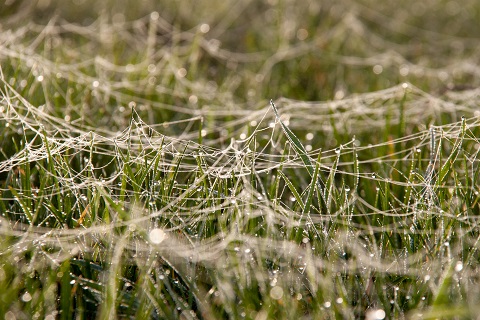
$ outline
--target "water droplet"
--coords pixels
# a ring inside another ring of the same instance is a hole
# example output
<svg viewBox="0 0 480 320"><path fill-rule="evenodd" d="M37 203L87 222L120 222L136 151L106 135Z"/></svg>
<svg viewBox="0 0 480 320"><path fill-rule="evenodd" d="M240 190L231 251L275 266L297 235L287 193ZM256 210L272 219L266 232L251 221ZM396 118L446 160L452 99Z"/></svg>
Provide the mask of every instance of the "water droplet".
<svg viewBox="0 0 480 320"><path fill-rule="evenodd" d="M274 286L271 290L270 293L270 297L275 300L280 300L283 296L283 290L282 288L278 286Z"/></svg>
<svg viewBox="0 0 480 320"><path fill-rule="evenodd" d="M160 244L166 238L166 234L162 229L156 228L154 229L152 229L149 234L150 241L155 244Z"/></svg>
<svg viewBox="0 0 480 320"><path fill-rule="evenodd" d="M21 296L22 301L27 302L31 301L32 299L32 297L30 293L26 292L22 295L22 298Z"/></svg>
<svg viewBox="0 0 480 320"><path fill-rule="evenodd" d="M210 26L206 23L204 23L200 25L200 31L203 33L208 33L210 29Z"/></svg>
<svg viewBox="0 0 480 320"><path fill-rule="evenodd" d="M455 266L455 271L457 272L461 272L459 271L463 270L463 263L460 261L458 261Z"/></svg>
<svg viewBox="0 0 480 320"><path fill-rule="evenodd" d="M384 310L380 309L374 310L368 310L366 314L366 320L381 320L385 319L386 314Z"/></svg>

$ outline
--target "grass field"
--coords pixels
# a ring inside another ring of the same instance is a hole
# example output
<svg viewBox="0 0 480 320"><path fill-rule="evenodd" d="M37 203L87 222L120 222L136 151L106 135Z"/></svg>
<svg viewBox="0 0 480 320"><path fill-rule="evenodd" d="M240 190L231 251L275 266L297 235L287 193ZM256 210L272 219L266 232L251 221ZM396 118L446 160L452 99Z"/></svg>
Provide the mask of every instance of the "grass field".
<svg viewBox="0 0 480 320"><path fill-rule="evenodd" d="M6 0L0 6L0 319L12 319L476 319L480 313L480 158L480 3L475 0L384 1L202 0L180 1Z"/></svg>

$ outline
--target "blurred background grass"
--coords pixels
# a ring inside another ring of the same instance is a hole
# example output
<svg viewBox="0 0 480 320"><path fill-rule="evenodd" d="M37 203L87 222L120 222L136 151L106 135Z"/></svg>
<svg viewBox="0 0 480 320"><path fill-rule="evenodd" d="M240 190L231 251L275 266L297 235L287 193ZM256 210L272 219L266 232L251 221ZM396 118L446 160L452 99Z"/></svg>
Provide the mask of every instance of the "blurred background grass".
<svg viewBox="0 0 480 320"><path fill-rule="evenodd" d="M178 46L177 50L187 71L187 78L194 81L215 81L218 86L232 85L224 88L239 102L248 101L248 97L262 98L283 96L303 100L323 100L386 88L405 81L430 92L442 92L447 85L478 87L478 42L479 32L477 26L480 16L478 1L470 0L461 2L441 0L423 1L404 1L400 4L394 1L201 1L81 1L20 1L8 0L1 5L2 29L34 23L42 25L72 23L90 27L91 33L69 39L68 46L79 51L77 60L99 56L121 65L141 60L150 22L148 18L151 12L158 12L161 22L155 31L157 36L152 50L156 53L166 46ZM65 50L54 45L49 51L56 57L56 50ZM203 23L207 25L208 32L204 33L198 31ZM64 30L58 37L72 38ZM82 47L82 41L97 39ZM22 42L28 46L29 37ZM108 41L103 41L102 32Z"/></svg>

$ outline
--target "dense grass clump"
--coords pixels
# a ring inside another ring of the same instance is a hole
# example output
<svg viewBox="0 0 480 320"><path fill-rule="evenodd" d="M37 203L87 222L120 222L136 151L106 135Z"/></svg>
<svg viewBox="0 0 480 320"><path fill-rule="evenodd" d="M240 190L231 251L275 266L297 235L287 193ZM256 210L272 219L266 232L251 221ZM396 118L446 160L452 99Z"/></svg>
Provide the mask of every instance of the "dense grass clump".
<svg viewBox="0 0 480 320"><path fill-rule="evenodd" d="M7 319L354 319L471 319L480 313L479 191L480 105L478 60L480 5L477 1L382 1L184 1L180 3L168 1L31 1L13 0L0 4L0 298L0 317Z"/></svg>

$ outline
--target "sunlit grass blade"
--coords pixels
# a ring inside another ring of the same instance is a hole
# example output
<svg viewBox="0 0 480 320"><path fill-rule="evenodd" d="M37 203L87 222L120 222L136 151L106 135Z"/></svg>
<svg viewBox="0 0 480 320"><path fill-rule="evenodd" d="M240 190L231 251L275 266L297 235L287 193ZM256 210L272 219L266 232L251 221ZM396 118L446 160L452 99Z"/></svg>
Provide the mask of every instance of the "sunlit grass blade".
<svg viewBox="0 0 480 320"><path fill-rule="evenodd" d="M290 129L282 122L279 114L277 108L272 100L270 100L270 104L274 111L277 120L291 145L304 164L310 176L313 176L314 172L314 168L310 158L306 150L300 141Z"/></svg>

